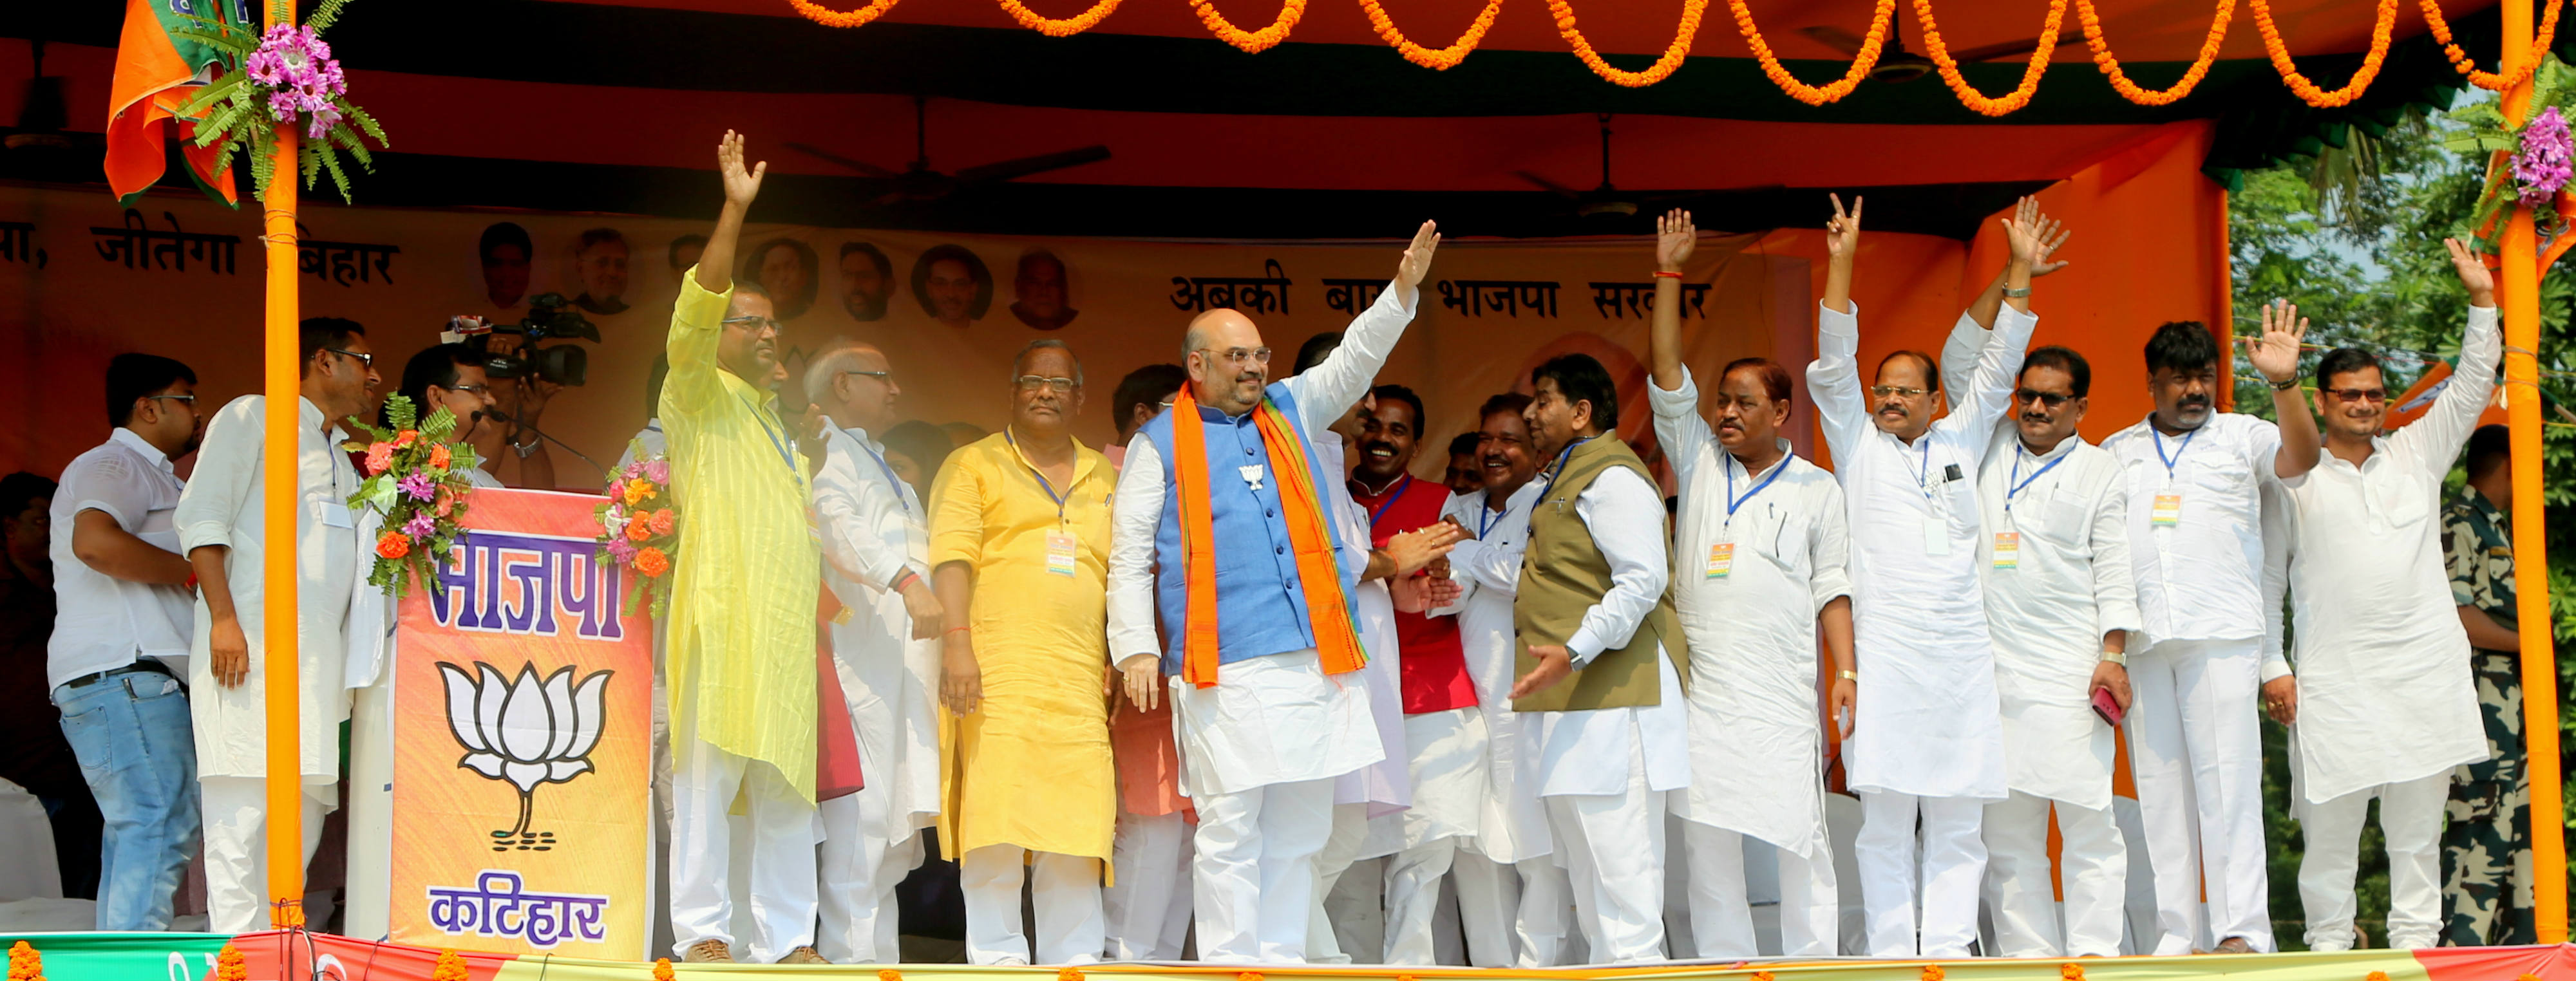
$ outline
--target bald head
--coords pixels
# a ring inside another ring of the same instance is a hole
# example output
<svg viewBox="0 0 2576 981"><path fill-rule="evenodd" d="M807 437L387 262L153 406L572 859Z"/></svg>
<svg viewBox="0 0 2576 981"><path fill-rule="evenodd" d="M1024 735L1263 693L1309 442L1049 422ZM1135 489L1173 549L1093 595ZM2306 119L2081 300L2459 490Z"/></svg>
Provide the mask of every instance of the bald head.
<svg viewBox="0 0 2576 981"><path fill-rule="evenodd" d="M1238 415L1258 405L1268 380L1269 352L1256 325L1238 310L1220 308L1204 312L1192 320L1185 335L1185 362L1195 399L1228 415Z"/></svg>

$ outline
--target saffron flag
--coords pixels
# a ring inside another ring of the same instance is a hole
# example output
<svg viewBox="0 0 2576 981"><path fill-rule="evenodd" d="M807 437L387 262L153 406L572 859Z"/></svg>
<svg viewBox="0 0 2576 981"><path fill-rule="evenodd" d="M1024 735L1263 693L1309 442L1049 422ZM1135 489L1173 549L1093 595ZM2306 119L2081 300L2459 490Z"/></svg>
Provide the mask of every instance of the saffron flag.
<svg viewBox="0 0 2576 981"><path fill-rule="evenodd" d="M234 206L238 203L230 178L217 179L221 161L213 147L197 147L193 141L197 121L177 116L194 88L212 80L221 63L213 48L187 35L201 31L189 17L211 17L249 25L253 11L243 0L128 0L112 78L104 169L113 194L122 199L130 198L159 181L165 166L164 136L174 124L182 141L182 154L193 176L210 195Z"/></svg>

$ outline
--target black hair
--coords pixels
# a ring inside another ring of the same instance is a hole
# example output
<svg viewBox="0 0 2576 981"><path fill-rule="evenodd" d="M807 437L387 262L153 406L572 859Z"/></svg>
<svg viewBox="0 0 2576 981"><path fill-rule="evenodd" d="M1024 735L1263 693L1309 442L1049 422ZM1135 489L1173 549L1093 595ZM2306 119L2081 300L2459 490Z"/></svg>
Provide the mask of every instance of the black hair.
<svg viewBox="0 0 2576 981"><path fill-rule="evenodd" d="M428 404L427 389L433 386L452 390L459 380L457 370L459 366L483 366L486 360L472 347L462 343L448 343L431 346L417 353L406 362L397 392L411 401L419 419L426 420L436 409ZM471 420L458 419L458 432L471 431Z"/></svg>
<svg viewBox="0 0 2576 981"><path fill-rule="evenodd" d="M925 496L935 475L954 447L953 439L941 427L922 420L910 420L891 427L881 438L887 449L904 455L915 461L923 476L923 485L920 489Z"/></svg>
<svg viewBox="0 0 2576 981"><path fill-rule="evenodd" d="M135 403L143 397L157 393L181 381L194 385L199 379L187 365L170 358L142 353L122 353L111 358L106 373L106 406L111 427L124 427L130 419Z"/></svg>
<svg viewBox="0 0 2576 981"><path fill-rule="evenodd" d="M1921 363L1926 379L1926 388L1933 392L1941 392L1941 374L1937 358L1927 353L1911 349L1901 349L1885 355L1877 365L1875 374L1882 374L1887 363L1901 357L1914 359Z"/></svg>
<svg viewBox="0 0 2576 981"><path fill-rule="evenodd" d="M1313 336L1301 344L1291 374L1301 374L1321 364L1341 344L1344 334L1340 331L1330 331Z"/></svg>
<svg viewBox="0 0 2576 981"><path fill-rule="evenodd" d="M797 239L781 237L765 241L745 254L741 263L742 269L735 279L761 287L778 306L792 308L799 314L812 307L819 288L819 260L812 247ZM792 250L806 274L802 291L794 296L781 296L760 279L761 271L766 255L779 247Z"/></svg>
<svg viewBox="0 0 2576 981"><path fill-rule="evenodd" d="M2145 360L2147 371L2151 375L2162 368L2179 372L2218 368L2221 355L2217 342L2206 325L2198 321L2175 321L2160 325L2145 346Z"/></svg>
<svg viewBox="0 0 2576 981"><path fill-rule="evenodd" d="M1723 367L1718 377L1720 384L1738 370L1751 370L1761 382L1767 398L1773 402L1790 403L1793 395L1793 382L1786 368L1771 359L1760 357L1745 357L1734 360Z"/></svg>
<svg viewBox="0 0 2576 981"><path fill-rule="evenodd" d="M2072 396L2076 398L2086 398L2089 393L2090 374L2089 363L2080 353L2063 346L2049 345L2028 352L2016 378L2036 367L2052 367L2070 375Z"/></svg>
<svg viewBox="0 0 2576 981"><path fill-rule="evenodd" d="M2318 363L2314 376L2317 387L2321 389L2328 387L2331 379L2340 374L2368 369L2382 369L2380 361L2374 354L2358 348L2342 347L2329 351Z"/></svg>
<svg viewBox="0 0 2576 981"><path fill-rule="evenodd" d="M882 279L892 280L891 260L874 244L861 241L851 241L841 244L837 254L837 259L844 260L853 254L863 254L868 257Z"/></svg>
<svg viewBox="0 0 2576 981"><path fill-rule="evenodd" d="M1371 390L1371 394L1381 403L1391 400L1402 402L1409 405L1413 411L1414 418L1413 426L1417 440L1427 412L1420 397L1410 388L1402 385L1389 383L1380 385Z"/></svg>
<svg viewBox="0 0 2576 981"><path fill-rule="evenodd" d="M614 228L601 227L583 231L578 235L574 249L575 255L596 245L613 242L622 246L626 244L623 234Z"/></svg>
<svg viewBox="0 0 2576 981"><path fill-rule="evenodd" d="M316 317L303 320L299 326L299 363L308 367L299 369L299 376L307 370L316 353L326 348L336 348L344 346L352 336L365 336L365 328L354 320L332 317Z"/></svg>
<svg viewBox="0 0 2576 981"><path fill-rule="evenodd" d="M481 234L478 244L478 257L482 262L489 263L496 248L503 245L516 245L521 251L523 261L533 258L533 245L529 233L521 226L513 222L498 222L486 227Z"/></svg>
<svg viewBox="0 0 2576 981"><path fill-rule="evenodd" d="M2472 479L2479 479L2510 462L2510 430L2506 425L2488 424L2475 430L2467 442L2465 462L2467 476Z"/></svg>
<svg viewBox="0 0 2576 981"><path fill-rule="evenodd" d="M668 245L666 262L675 271L685 271L686 267L681 265L679 260L681 248L691 245L696 245L702 249L708 240L704 234L691 233L674 238Z"/></svg>
<svg viewBox="0 0 2576 981"><path fill-rule="evenodd" d="M1043 261L1055 266L1060 277L1069 275L1069 267L1056 255L1050 250L1040 247L1032 247L1020 254L1015 267L1015 279L1028 276L1030 267L1034 262Z"/></svg>
<svg viewBox="0 0 2576 981"><path fill-rule="evenodd" d="M59 486L53 480L31 472L19 471L0 477L0 518L16 520L35 499L51 498Z"/></svg>
<svg viewBox="0 0 2576 981"><path fill-rule="evenodd" d="M930 296L927 285L932 267L940 261L957 261L967 266L970 277L976 284L975 298L967 313L969 321L983 318L989 311L994 289L992 277L989 270L979 257L962 245L942 244L925 251L917 260L910 274L911 290L924 313L936 317L936 307Z"/></svg>
<svg viewBox="0 0 2576 981"><path fill-rule="evenodd" d="M649 420L659 416L659 405L665 381L670 369L667 353L656 358L648 374L646 389L646 416Z"/></svg>
<svg viewBox="0 0 2576 981"><path fill-rule="evenodd" d="M1173 396L1187 381L1187 371L1178 364L1161 363L1143 366L1127 374L1119 383L1114 392L1112 409L1115 426L1123 431L1133 417L1133 408L1140 405L1159 405Z"/></svg>
<svg viewBox="0 0 2576 981"><path fill-rule="evenodd" d="M1480 407L1478 417L1480 427L1482 420L1498 413L1508 413L1516 417L1521 417L1532 400L1529 395L1515 392L1506 392L1489 397Z"/></svg>
<svg viewBox="0 0 2576 981"><path fill-rule="evenodd" d="M1481 433L1474 431L1460 433L1453 437L1448 446L1448 453L1452 456L1475 454L1481 442Z"/></svg>
<svg viewBox="0 0 2576 981"><path fill-rule="evenodd" d="M1590 402L1594 427L1605 433L1616 430L1618 406L1615 382L1604 366L1588 354L1568 353L1551 358L1534 369L1531 376L1533 387L1541 380L1553 380L1559 392L1569 403L1579 401Z"/></svg>

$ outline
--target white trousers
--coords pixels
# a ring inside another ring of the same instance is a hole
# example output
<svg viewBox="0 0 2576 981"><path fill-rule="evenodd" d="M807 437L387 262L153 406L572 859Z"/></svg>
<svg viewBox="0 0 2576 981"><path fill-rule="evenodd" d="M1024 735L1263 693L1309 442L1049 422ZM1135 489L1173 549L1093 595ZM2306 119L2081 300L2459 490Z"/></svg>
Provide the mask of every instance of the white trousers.
<svg viewBox="0 0 2576 981"><path fill-rule="evenodd" d="M1316 855L1313 905L1308 918L1306 962L1316 964L1351 964L1353 959L1342 949L1326 904L1343 875L1354 863L1367 840L1369 803L1334 804L1331 816L1331 829L1324 846Z"/></svg>
<svg viewBox="0 0 2576 981"><path fill-rule="evenodd" d="M891 801L890 780L819 804L824 837L818 848L817 953L836 964L888 964L900 962L899 923L893 890L921 862L923 850L918 828L896 827L887 811Z"/></svg>
<svg viewBox="0 0 2576 981"><path fill-rule="evenodd" d="M1650 790L1645 775L1643 754L1632 741L1627 792L1619 795L1558 795L1544 797L1558 854L1571 880L1577 916L1583 924L1592 961L1606 964L1644 963L1665 960L1663 917L1665 886L1665 793Z"/></svg>
<svg viewBox="0 0 2576 981"><path fill-rule="evenodd" d="M977 965L1020 964L1073 965L1098 963L1104 942L1099 862L1093 858L1029 851L1009 844L994 844L968 851L960 862L960 883L964 898L968 963ZM1024 864L1032 873L1029 878L1036 932L1034 957L1030 938L1024 934L1021 900Z"/></svg>
<svg viewBox="0 0 2576 981"><path fill-rule="evenodd" d="M2380 799L2380 822L2390 866L2390 910L2386 925L2386 943L2391 950L2435 947L2441 922L2440 833L2452 776L2449 769L2427 777L2363 789L2320 804L2299 805L2304 853L2297 880L2306 920L2305 942L2312 951L2349 951L2354 944L2355 894L2359 839L2372 797Z"/></svg>
<svg viewBox="0 0 2576 981"><path fill-rule="evenodd" d="M1985 805L1983 835L1989 856L1985 888L1996 934L1996 957L2066 957L2119 956L2123 937L2128 857L2127 845L2110 808L2093 810L2016 791L2006 800ZM2065 923L2061 942L2058 902L2052 884L2047 830L2053 804L2061 841L2058 869L2062 872Z"/></svg>
<svg viewBox="0 0 2576 981"><path fill-rule="evenodd" d="M672 784L671 912L675 958L701 940L725 940L737 960L769 964L812 942L818 903L815 810L775 767L735 755L695 738L694 728L683 719L673 734L675 762ZM737 796L747 801L750 836L748 881L754 936L739 939L731 933L734 903L729 881L732 844L727 815Z"/></svg>
<svg viewBox="0 0 2576 981"><path fill-rule="evenodd" d="M1199 957L1202 962L1296 964L1306 960L1308 923L1316 902L1316 858L1332 832L1333 778L1257 786L1237 793L1200 794L1194 800L1200 820L1193 838L1192 885Z"/></svg>
<svg viewBox="0 0 2576 981"><path fill-rule="evenodd" d="M271 926L266 835L267 799L265 778L208 776L199 778L203 828L203 843L210 931L235 934L265 930ZM308 868L319 844L324 816L337 804L337 782L303 784L301 821L303 859Z"/></svg>
<svg viewBox="0 0 2576 981"><path fill-rule="evenodd" d="M1985 801L1963 797L1923 797L1890 791L1860 790L1864 813L1863 825L1854 843L1867 928L1868 954L1874 957L1965 957L1977 935L1978 894L1988 856L1979 830Z"/></svg>
<svg viewBox="0 0 2576 981"><path fill-rule="evenodd" d="M1572 905L1572 885L1566 872L1550 854L1509 865L1494 862L1472 847L1460 847L1452 866L1462 928L1472 966L1537 968L1561 966Z"/></svg>
<svg viewBox="0 0 2576 981"><path fill-rule="evenodd" d="M1744 864L1744 835L1686 819L1682 822L1687 869L1690 925L1698 959L1746 959L1760 956L1748 897ZM1778 859L1780 955L1794 957L1828 957L1837 954L1839 907L1838 888L1829 850L1811 859L1774 847Z"/></svg>
<svg viewBox="0 0 2576 981"><path fill-rule="evenodd" d="M1385 943L1381 963L1392 965L1437 965L1433 926L1440 896L1440 883L1452 870L1464 839L1452 836L1439 839L1397 852L1388 863L1385 879ZM1465 885L1461 883L1460 917L1462 930L1470 914L1463 896ZM1488 944L1493 939L1489 928Z"/></svg>
<svg viewBox="0 0 2576 981"><path fill-rule="evenodd" d="M2133 770L2156 895L2158 931L2151 954L2182 955L2241 936L2258 951L2273 951L2263 819L2259 700L2260 640L2162 643L2130 657L2129 670L2135 697L2126 718Z"/></svg>
<svg viewBox="0 0 2576 981"><path fill-rule="evenodd" d="M1108 959L1122 961L1172 961L1182 958L1190 918L1191 832L1184 813L1149 816L1119 813L1113 843L1114 882L1102 889L1105 924L1105 948Z"/></svg>

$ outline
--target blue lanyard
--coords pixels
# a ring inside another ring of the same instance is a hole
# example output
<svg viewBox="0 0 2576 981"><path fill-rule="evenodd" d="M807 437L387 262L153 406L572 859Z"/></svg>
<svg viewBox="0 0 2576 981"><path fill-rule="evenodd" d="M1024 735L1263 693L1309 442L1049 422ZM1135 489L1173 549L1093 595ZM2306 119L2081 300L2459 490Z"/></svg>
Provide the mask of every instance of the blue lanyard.
<svg viewBox="0 0 2576 981"><path fill-rule="evenodd" d="M1415 478L1407 472L1389 497L1371 512L1369 519L1372 532L1378 520L1408 492Z"/></svg>
<svg viewBox="0 0 2576 981"><path fill-rule="evenodd" d="M2166 456L2160 432L2155 428L2152 419L2149 424L2149 430L2160 459L2168 472L2168 482L2173 481L2175 467L2190 443L2200 430L2196 428L2184 436L2170 457Z"/></svg>
<svg viewBox="0 0 2576 981"><path fill-rule="evenodd" d="M904 486L883 456L867 445L866 440L854 435L853 439L877 464L888 481L890 489L897 498L900 505L909 513L909 502L904 495Z"/></svg>
<svg viewBox="0 0 2576 981"><path fill-rule="evenodd" d="M1593 437L1587 437L1570 442L1552 463L1544 476L1551 486L1567 464L1574 449L1594 438L1599 438L1600 433ZM1533 535L1536 511L1534 507L1531 519ZM1562 508L1560 503L1560 514Z"/></svg>
<svg viewBox="0 0 2576 981"><path fill-rule="evenodd" d="M1724 459L1728 497L1727 523L1731 525L1731 519L1743 503L1747 503L1778 478L1786 469L1787 456L1775 464L1769 476L1764 478L1739 499L1735 494L1732 470L1736 463L1732 454L1722 454Z"/></svg>
<svg viewBox="0 0 2576 981"><path fill-rule="evenodd" d="M760 408L756 407L737 393L737 397L751 410L754 417L800 487L802 486L803 476L802 470L798 467L791 452L782 440L780 430L786 428L782 420L778 429L772 429L768 421L768 414Z"/></svg>
<svg viewBox="0 0 2576 981"><path fill-rule="evenodd" d="M1929 502L1937 497L1928 479L1928 454L1933 434L1928 432L1918 438L1918 446L1921 456L1918 472L1918 487Z"/></svg>
<svg viewBox="0 0 2576 981"><path fill-rule="evenodd" d="M1491 528L1501 517L1507 517L1511 509L1508 496L1504 497L1505 508L1498 513L1488 506L1479 508L1479 526L1477 538L1481 541L1486 539Z"/></svg>
<svg viewBox="0 0 2576 981"><path fill-rule="evenodd" d="M1063 526L1065 522L1066 498L1056 492L1046 477L1017 450L1015 437L1007 426L1005 432L1006 443L1012 448L1015 456L1046 493L1057 508L1059 527Z"/></svg>
<svg viewBox="0 0 2576 981"><path fill-rule="evenodd" d="M2071 453L2063 454L2040 467L2027 479L2019 478L2019 472L2022 460L2029 455L2025 447L2016 441L2016 452L2004 507L2006 512L2010 512L2013 499L2022 490L2072 455Z"/></svg>

